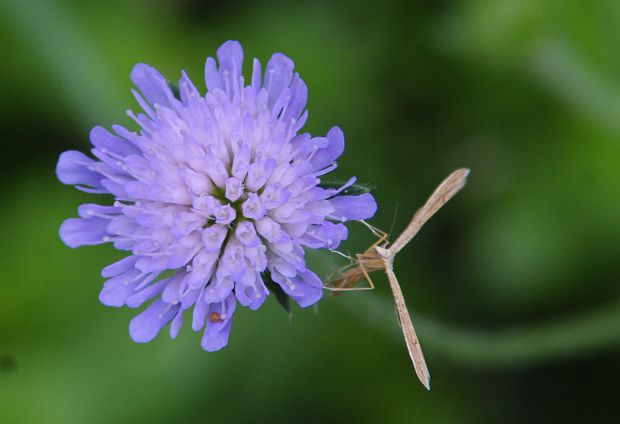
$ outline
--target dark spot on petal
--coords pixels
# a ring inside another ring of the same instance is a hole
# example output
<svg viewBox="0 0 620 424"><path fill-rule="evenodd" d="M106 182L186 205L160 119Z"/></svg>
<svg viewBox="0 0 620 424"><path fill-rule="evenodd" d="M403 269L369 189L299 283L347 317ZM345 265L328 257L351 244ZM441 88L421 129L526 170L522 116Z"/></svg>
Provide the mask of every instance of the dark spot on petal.
<svg viewBox="0 0 620 424"><path fill-rule="evenodd" d="M212 323L218 323L222 321L220 314L217 312L211 312L213 313L209 314L209 321Z"/></svg>

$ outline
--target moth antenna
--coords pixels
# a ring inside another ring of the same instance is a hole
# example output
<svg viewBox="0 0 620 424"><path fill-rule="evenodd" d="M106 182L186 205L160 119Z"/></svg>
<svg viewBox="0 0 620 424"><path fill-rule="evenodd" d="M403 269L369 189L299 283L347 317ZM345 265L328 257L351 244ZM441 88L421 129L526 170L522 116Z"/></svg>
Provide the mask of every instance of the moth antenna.
<svg viewBox="0 0 620 424"><path fill-rule="evenodd" d="M388 232L387 233L388 239L389 239L391 235L395 225L396 220L399 207L399 201L397 201L395 205L395 207L391 224Z"/></svg>
<svg viewBox="0 0 620 424"><path fill-rule="evenodd" d="M372 225L368 223L364 220L359 220L357 221L361 223L368 228L371 233L376 236L382 238L387 237L387 235L382 231Z"/></svg>

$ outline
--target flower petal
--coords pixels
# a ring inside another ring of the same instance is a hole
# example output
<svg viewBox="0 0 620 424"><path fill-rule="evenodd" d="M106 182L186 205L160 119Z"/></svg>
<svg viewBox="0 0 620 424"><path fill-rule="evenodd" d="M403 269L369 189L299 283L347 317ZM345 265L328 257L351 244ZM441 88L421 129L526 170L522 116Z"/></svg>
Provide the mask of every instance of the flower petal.
<svg viewBox="0 0 620 424"><path fill-rule="evenodd" d="M167 107L172 108L174 98L165 78L154 68L145 64L136 64L130 73L130 78L133 83L141 92L147 101L152 105L158 104Z"/></svg>
<svg viewBox="0 0 620 424"><path fill-rule="evenodd" d="M204 298L204 302L209 303L219 302L223 300L228 296L229 296L234 286L233 280L230 277L223 275L222 271L218 270L216 273L211 279L209 283L205 288L203 298Z"/></svg>
<svg viewBox="0 0 620 424"><path fill-rule="evenodd" d="M102 175L89 169L89 165L95 163L95 161L79 151L66 151L61 154L57 163L56 172L58 179L63 183L69 185L84 185L96 188L102 188L101 181Z"/></svg>
<svg viewBox="0 0 620 424"><path fill-rule="evenodd" d="M264 81L264 87L267 91L269 95L268 100L268 107L272 108L279 97L280 93L290 85L293 76L294 62L282 53L274 53L268 62L265 70Z"/></svg>
<svg viewBox="0 0 620 424"><path fill-rule="evenodd" d="M204 289L199 295L194 306L192 318L192 329L195 331L199 331L204 325L207 313L209 308L209 304L205 301L203 295Z"/></svg>
<svg viewBox="0 0 620 424"><path fill-rule="evenodd" d="M102 277L107 278L113 277L120 274L133 267L135 263L139 258L139 256L131 255L107 266L103 269L101 273Z"/></svg>
<svg viewBox="0 0 620 424"><path fill-rule="evenodd" d="M179 90L181 99L183 103L187 105L191 103L195 97L196 99L201 95L184 70L182 71L182 75L179 81Z"/></svg>
<svg viewBox="0 0 620 424"><path fill-rule="evenodd" d="M331 250L336 249L342 241L348 237L348 229L342 224L335 224L327 221L319 225L314 225L309 227L307 233L299 240L306 246L314 249L326 247Z"/></svg>
<svg viewBox="0 0 620 424"><path fill-rule="evenodd" d="M210 352L219 350L227 345L232 321L232 317L236 307L236 300L234 294L231 294L224 302L212 304L209 310L209 316L207 317L205 330L201 342L201 347L206 351ZM211 319L219 315L222 320Z"/></svg>
<svg viewBox="0 0 620 424"><path fill-rule="evenodd" d="M217 55L219 63L219 71L225 88L228 89L235 87L235 91L238 91L239 87L239 78L241 74L243 59L243 50L239 42L230 40L222 44L217 51Z"/></svg>
<svg viewBox="0 0 620 424"><path fill-rule="evenodd" d="M375 213L377 209L377 205L373 196L369 193L365 193L358 195L350 195L338 196L328 199L335 210L332 215L337 219L342 221L351 220L359 220L371 218Z"/></svg>
<svg viewBox="0 0 620 424"><path fill-rule="evenodd" d="M317 302L322 297L323 287L321 280L312 272L307 270L291 278L286 277L273 268L271 274L274 281L279 284L286 294L296 301L300 307L307 307Z"/></svg>
<svg viewBox="0 0 620 424"><path fill-rule="evenodd" d="M344 135L342 131L339 127L333 127L327 132L326 138L328 142L325 148L319 149L311 159L312 169L316 171L320 170L332 164L337 158L341 156L344 150Z"/></svg>
<svg viewBox="0 0 620 424"><path fill-rule="evenodd" d="M215 60L211 57L207 57L205 64L205 81L208 93L220 88L221 90L222 86L221 76L217 70L217 66Z"/></svg>
<svg viewBox="0 0 620 424"><path fill-rule="evenodd" d="M90 133L90 141L98 150L105 154L112 152L115 156L126 157L133 154L140 154L141 152L134 146L125 140L112 134L100 126L95 126Z"/></svg>
<svg viewBox="0 0 620 424"><path fill-rule="evenodd" d="M261 87L261 64L259 60L255 58L254 60L253 58L252 74L251 79L251 87L255 90L253 91L258 92Z"/></svg>
<svg viewBox="0 0 620 424"><path fill-rule="evenodd" d="M173 305L164 302L159 298L151 304L141 313L132 319L129 326L129 332L133 341L139 343L145 343L154 339L162 327L166 325L176 314L180 306L179 304Z"/></svg>
<svg viewBox="0 0 620 424"><path fill-rule="evenodd" d="M293 81L290 87L291 96L283 119L287 122L291 119L297 119L304 108L306 104L308 96L308 92L307 87L303 80L299 78L298 74L295 74Z"/></svg>
<svg viewBox="0 0 620 424"><path fill-rule="evenodd" d="M124 306L127 299L129 297L134 293L134 289L138 286L139 282L136 277L140 276L140 272L134 269L131 269L106 281L99 295L99 299L101 303L107 306L118 307Z"/></svg>
<svg viewBox="0 0 620 424"><path fill-rule="evenodd" d="M176 338L182 325L183 319L183 310L179 310L173 319L170 325L170 329L169 332L171 338L174 339Z"/></svg>
<svg viewBox="0 0 620 424"><path fill-rule="evenodd" d="M126 305L131 308L135 308L140 307L143 303L161 293L168 283L170 279L162 279L150 285L139 291L135 292L126 299Z"/></svg>
<svg viewBox="0 0 620 424"><path fill-rule="evenodd" d="M302 296L298 295L292 296L294 300L298 303L300 307L307 307L317 302L322 297L323 291L323 285L319 277L311 271L307 270L304 273L300 274L296 277L292 279L296 284L304 288L305 293Z"/></svg>
<svg viewBox="0 0 620 424"><path fill-rule="evenodd" d="M235 282L235 295L240 304L253 310L258 309L264 302L269 293L265 286L259 273L247 268L243 276Z"/></svg>
<svg viewBox="0 0 620 424"><path fill-rule="evenodd" d="M86 245L95 245L107 242L104 238L107 234L106 229L109 223L108 220L96 217L91 218L71 218L64 221L59 230L59 234L62 241L69 247L74 248Z"/></svg>

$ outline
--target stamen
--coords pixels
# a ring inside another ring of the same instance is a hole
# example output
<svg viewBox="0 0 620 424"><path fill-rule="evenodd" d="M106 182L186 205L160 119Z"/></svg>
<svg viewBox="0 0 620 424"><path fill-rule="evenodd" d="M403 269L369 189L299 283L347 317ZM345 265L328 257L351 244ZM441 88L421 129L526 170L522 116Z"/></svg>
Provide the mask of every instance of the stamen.
<svg viewBox="0 0 620 424"><path fill-rule="evenodd" d="M284 104L278 116L283 118L286 113L291 97L289 94L285 99Z"/></svg>
<svg viewBox="0 0 620 424"><path fill-rule="evenodd" d="M103 147L98 150L103 154L109 156L120 161L124 161L126 158L113 152L108 149L104 147Z"/></svg>
<svg viewBox="0 0 620 424"><path fill-rule="evenodd" d="M89 209L89 210L86 211L85 214L87 217L98 217L104 219L113 219L119 216L117 215L109 215L95 212L95 211Z"/></svg>
<svg viewBox="0 0 620 424"><path fill-rule="evenodd" d="M106 177L112 181L117 183L123 185L126 181L122 179L122 176L110 174L105 170L103 168L99 163L95 163L90 166L89 169L95 172L97 172Z"/></svg>
<svg viewBox="0 0 620 424"><path fill-rule="evenodd" d="M123 282L124 285L127 286L131 283L132 283L142 278L148 274L148 272L145 272L141 273L137 276L133 278L129 279L125 279Z"/></svg>
<svg viewBox="0 0 620 424"><path fill-rule="evenodd" d="M153 272L146 278L140 283L138 284L134 290L134 292L138 292L139 291L143 288L145 287L153 281L159 274L158 272Z"/></svg>
<svg viewBox="0 0 620 424"><path fill-rule="evenodd" d="M313 175L317 177L328 173L337 168L337 166L336 162L333 162L331 165L321 170L314 173Z"/></svg>
<svg viewBox="0 0 620 424"><path fill-rule="evenodd" d="M155 128L153 128L147 124L151 123L150 124L152 125L152 121L147 121L146 123L144 119L140 119L133 111L128 109L125 114L130 117L143 131L144 132L149 134L153 134Z"/></svg>
<svg viewBox="0 0 620 424"><path fill-rule="evenodd" d="M163 319L164 315L173 305L174 304L168 304L165 309L164 311L157 315L158 319Z"/></svg>
<svg viewBox="0 0 620 424"><path fill-rule="evenodd" d="M226 93L230 95L231 94L230 89L230 84L228 76L229 76L229 72L228 70L224 70L222 74L224 81L225 85L225 89Z"/></svg>
<svg viewBox="0 0 620 424"><path fill-rule="evenodd" d="M131 89L133 95L140 106L152 119L154 115L154 114L153 110L146 100L134 89Z"/></svg>
<svg viewBox="0 0 620 424"><path fill-rule="evenodd" d="M266 90L269 91L270 89L271 84L275 71L274 69L270 69L269 72L269 77L266 84L265 85Z"/></svg>
<svg viewBox="0 0 620 424"><path fill-rule="evenodd" d="M244 91L245 93L244 86L244 78L245 77L241 76L239 78L239 83L240 97L241 107L243 107L245 100Z"/></svg>
<svg viewBox="0 0 620 424"><path fill-rule="evenodd" d="M312 150L308 157L307 157L306 161L310 161L319 149L318 145L317 144L313 144L312 146Z"/></svg>

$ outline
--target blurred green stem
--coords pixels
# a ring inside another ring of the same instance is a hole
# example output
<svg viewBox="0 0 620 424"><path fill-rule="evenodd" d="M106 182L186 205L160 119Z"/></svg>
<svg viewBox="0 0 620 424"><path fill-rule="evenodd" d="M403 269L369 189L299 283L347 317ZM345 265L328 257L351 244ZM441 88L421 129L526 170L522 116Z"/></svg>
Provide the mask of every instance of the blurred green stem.
<svg viewBox="0 0 620 424"><path fill-rule="evenodd" d="M451 325L413 314L413 320L424 349L463 365L489 368L522 366L590 353L620 344L620 300L604 306L572 316L555 319L547 322L508 328L500 330L486 331ZM393 307L388 300L374 296L361 295L343 302L346 309L370 326L387 334L393 341L404 343L395 316L392 312Z"/></svg>
<svg viewBox="0 0 620 424"><path fill-rule="evenodd" d="M546 86L551 88L566 102L576 108L580 115L584 116L616 134L620 134L620 122L617 117L617 112L620 108L620 93L617 86L604 79L596 69L588 66L587 60L579 56L578 52L565 40L559 39L540 40L532 51L529 65L538 77L542 79Z"/></svg>

